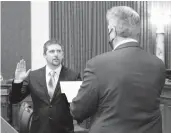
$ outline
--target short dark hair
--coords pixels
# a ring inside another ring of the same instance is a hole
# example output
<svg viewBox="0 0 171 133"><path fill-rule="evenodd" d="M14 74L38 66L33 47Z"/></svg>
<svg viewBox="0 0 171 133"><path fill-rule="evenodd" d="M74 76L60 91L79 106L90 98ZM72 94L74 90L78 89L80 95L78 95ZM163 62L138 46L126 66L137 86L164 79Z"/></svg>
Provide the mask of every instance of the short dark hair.
<svg viewBox="0 0 171 133"><path fill-rule="evenodd" d="M48 40L48 41L44 43L43 50L43 54L46 54L47 48L47 46L54 44L60 45L63 51L64 51L64 45L62 45L61 41L56 39L50 39L52 40Z"/></svg>

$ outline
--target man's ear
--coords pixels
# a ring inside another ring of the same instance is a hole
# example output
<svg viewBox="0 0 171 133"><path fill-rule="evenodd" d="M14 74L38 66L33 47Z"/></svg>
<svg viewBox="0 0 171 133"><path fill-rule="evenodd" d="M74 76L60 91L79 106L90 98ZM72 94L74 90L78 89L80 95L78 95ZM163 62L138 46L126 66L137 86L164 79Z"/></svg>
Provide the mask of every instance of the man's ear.
<svg viewBox="0 0 171 133"><path fill-rule="evenodd" d="M115 38L117 36L116 27L117 26L113 26L113 30L115 34Z"/></svg>
<svg viewBox="0 0 171 133"><path fill-rule="evenodd" d="M112 28L112 26L110 25L108 25L108 32L111 32Z"/></svg>
<svg viewBox="0 0 171 133"><path fill-rule="evenodd" d="M44 54L43 52L43 57L46 58L45 52Z"/></svg>
<svg viewBox="0 0 171 133"><path fill-rule="evenodd" d="M64 51L62 49L62 55L64 59Z"/></svg>

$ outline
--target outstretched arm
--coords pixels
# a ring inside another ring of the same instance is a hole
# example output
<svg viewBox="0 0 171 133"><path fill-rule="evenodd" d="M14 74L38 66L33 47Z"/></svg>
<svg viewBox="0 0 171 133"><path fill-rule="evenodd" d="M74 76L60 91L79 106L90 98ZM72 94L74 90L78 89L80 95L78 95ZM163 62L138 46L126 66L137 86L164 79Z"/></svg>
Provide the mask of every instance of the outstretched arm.
<svg viewBox="0 0 171 133"><path fill-rule="evenodd" d="M15 77L12 83L12 89L10 93L10 101L13 103L17 103L21 101L26 97L28 96L30 92L29 91L28 87L29 81L29 74L30 70L29 69L26 73L26 64L24 60L22 59L23 60L19 60L21 61L17 63L17 66L15 72Z"/></svg>
<svg viewBox="0 0 171 133"><path fill-rule="evenodd" d="M71 111L71 115L72 113L74 119L75 119L79 122L80 122L87 118L91 116L96 112L98 103L98 84L99 84L96 76L94 72L94 69L91 63L87 63L87 66L84 73L83 82L76 97L73 100L70 106Z"/></svg>

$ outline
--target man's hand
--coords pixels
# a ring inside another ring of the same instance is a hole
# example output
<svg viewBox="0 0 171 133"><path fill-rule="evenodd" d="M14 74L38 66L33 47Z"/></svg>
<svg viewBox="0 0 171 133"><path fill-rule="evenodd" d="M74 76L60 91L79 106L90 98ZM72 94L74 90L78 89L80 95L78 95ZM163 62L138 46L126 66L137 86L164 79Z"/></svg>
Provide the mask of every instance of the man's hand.
<svg viewBox="0 0 171 133"><path fill-rule="evenodd" d="M29 75L30 69L26 72L26 64L23 58L22 61L21 59L19 63L18 61L15 72L15 76L14 83L19 83L23 82L24 78L25 80L28 75Z"/></svg>

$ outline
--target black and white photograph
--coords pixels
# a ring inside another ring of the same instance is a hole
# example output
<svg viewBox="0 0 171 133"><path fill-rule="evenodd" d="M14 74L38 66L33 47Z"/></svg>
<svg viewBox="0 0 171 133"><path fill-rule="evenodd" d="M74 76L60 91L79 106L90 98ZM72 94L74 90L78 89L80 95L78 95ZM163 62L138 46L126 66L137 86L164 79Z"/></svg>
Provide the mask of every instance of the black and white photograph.
<svg viewBox="0 0 171 133"><path fill-rule="evenodd" d="M31 1L0 1L1 37L0 35L1 63L0 71L1 117L0 128L2 133L171 133L171 1L58 1L35 0Z"/></svg>

